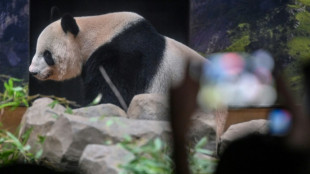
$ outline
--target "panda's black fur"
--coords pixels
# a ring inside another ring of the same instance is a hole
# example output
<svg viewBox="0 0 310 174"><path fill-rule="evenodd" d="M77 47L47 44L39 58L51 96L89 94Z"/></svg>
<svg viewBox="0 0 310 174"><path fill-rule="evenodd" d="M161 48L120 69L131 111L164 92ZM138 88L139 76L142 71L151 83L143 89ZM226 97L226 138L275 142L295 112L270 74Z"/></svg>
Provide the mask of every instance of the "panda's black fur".
<svg viewBox="0 0 310 174"><path fill-rule="evenodd" d="M99 93L103 94L101 103L109 102L120 106L120 104L116 97L100 73L99 68L100 65L104 67L112 81L120 92L128 106L134 95L144 93L149 86L158 70L158 69L163 58L163 54L165 49L165 38L157 32L146 20L141 20L123 31L109 43L103 45L96 50L87 61L83 68L82 74L86 96L85 104L90 103Z"/></svg>

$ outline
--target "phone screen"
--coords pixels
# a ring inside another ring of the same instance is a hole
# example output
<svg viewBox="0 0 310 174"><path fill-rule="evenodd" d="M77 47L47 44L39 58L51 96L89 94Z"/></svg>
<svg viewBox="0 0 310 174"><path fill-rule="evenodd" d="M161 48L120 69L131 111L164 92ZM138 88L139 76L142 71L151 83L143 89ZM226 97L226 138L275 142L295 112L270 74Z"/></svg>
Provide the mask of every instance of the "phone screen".
<svg viewBox="0 0 310 174"><path fill-rule="evenodd" d="M232 52L228 53L219 53L208 56L209 62L205 63L202 68L202 73L200 81L201 87L198 96L198 102L202 108L211 109L217 108L223 106L227 106L231 108L256 107L265 107L272 106L275 102L277 98L277 94L274 85L274 80L272 74L274 63L272 56L267 51L259 50L252 54Z"/></svg>

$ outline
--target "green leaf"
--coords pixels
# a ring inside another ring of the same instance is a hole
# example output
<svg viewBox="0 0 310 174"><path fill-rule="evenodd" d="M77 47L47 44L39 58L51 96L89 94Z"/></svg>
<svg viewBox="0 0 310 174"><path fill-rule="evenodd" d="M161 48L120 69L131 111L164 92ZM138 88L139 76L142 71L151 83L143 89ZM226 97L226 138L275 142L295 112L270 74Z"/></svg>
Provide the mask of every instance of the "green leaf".
<svg viewBox="0 0 310 174"><path fill-rule="evenodd" d="M211 151L206 149L196 149L196 152L202 153L208 155L212 155L215 154Z"/></svg>
<svg viewBox="0 0 310 174"><path fill-rule="evenodd" d="M15 149L11 149L5 150L2 149L0 153L0 159L2 159L7 158L15 152Z"/></svg>
<svg viewBox="0 0 310 174"><path fill-rule="evenodd" d="M34 128L31 128L27 130L22 136L22 141L23 139L22 144L25 145L26 144L30 136L33 129Z"/></svg>
<svg viewBox="0 0 310 174"><path fill-rule="evenodd" d="M131 142L132 141L132 137L131 136L127 134L127 135L124 136L124 140L128 142Z"/></svg>
<svg viewBox="0 0 310 174"><path fill-rule="evenodd" d="M10 132L6 132L7 136L12 140L14 145L21 151L23 151L23 146L19 140L11 133Z"/></svg>
<svg viewBox="0 0 310 174"><path fill-rule="evenodd" d="M20 82L24 80L21 79L15 78L14 77L10 77L11 80L16 82Z"/></svg>
<svg viewBox="0 0 310 174"><path fill-rule="evenodd" d="M162 143L160 139L158 138L156 138L154 142L155 146L155 150L158 151L162 148Z"/></svg>
<svg viewBox="0 0 310 174"><path fill-rule="evenodd" d="M37 153L36 151L35 158L35 159L39 159L42 155L43 153L43 149L40 149Z"/></svg>
<svg viewBox="0 0 310 174"><path fill-rule="evenodd" d="M207 142L207 138L205 137L203 138L195 145L195 149L200 148L201 148L205 145L206 145Z"/></svg>
<svg viewBox="0 0 310 174"><path fill-rule="evenodd" d="M111 140L106 140L105 143L105 145L109 145L113 144L113 141Z"/></svg>
<svg viewBox="0 0 310 174"><path fill-rule="evenodd" d="M28 107L29 107L29 105L28 101L24 98L22 100L25 106Z"/></svg>
<svg viewBox="0 0 310 174"><path fill-rule="evenodd" d="M16 92L24 91L23 90L23 88L19 86L17 87L13 87L12 90Z"/></svg>
<svg viewBox="0 0 310 174"><path fill-rule="evenodd" d="M31 148L31 146L29 145L27 145L23 147L24 152L25 151L29 151Z"/></svg>
<svg viewBox="0 0 310 174"><path fill-rule="evenodd" d="M52 103L48 104L49 107L53 109L56 105L57 104L60 102L58 100L54 100Z"/></svg>
<svg viewBox="0 0 310 174"><path fill-rule="evenodd" d="M57 119L59 118L59 115L55 114L54 115L53 113L52 118Z"/></svg>
<svg viewBox="0 0 310 174"><path fill-rule="evenodd" d="M17 107L15 106L18 106L18 103L16 102L7 102L9 103L5 103L1 105L0 104L0 109L7 107L13 106Z"/></svg>
<svg viewBox="0 0 310 174"><path fill-rule="evenodd" d="M99 119L99 117L93 117L88 120L91 122L97 122Z"/></svg>
<svg viewBox="0 0 310 174"><path fill-rule="evenodd" d="M11 77L8 81L9 88L12 89L13 87L13 81Z"/></svg>
<svg viewBox="0 0 310 174"><path fill-rule="evenodd" d="M111 119L107 121L106 124L107 127L109 127L115 122Z"/></svg>
<svg viewBox="0 0 310 174"><path fill-rule="evenodd" d="M0 138L0 144L4 143L6 140L5 138Z"/></svg>
<svg viewBox="0 0 310 174"><path fill-rule="evenodd" d="M103 94L99 93L96 98L92 101L90 105L94 105L98 104L101 100L102 99L102 95Z"/></svg>
<svg viewBox="0 0 310 174"><path fill-rule="evenodd" d="M65 112L65 113L72 114L73 114L73 110L68 106L67 105Z"/></svg>
<svg viewBox="0 0 310 174"><path fill-rule="evenodd" d="M38 139L39 144L44 144L45 140L46 140L46 136L37 135L39 136L37 137Z"/></svg>
<svg viewBox="0 0 310 174"><path fill-rule="evenodd" d="M102 120L107 116L103 115L98 118L101 120Z"/></svg>

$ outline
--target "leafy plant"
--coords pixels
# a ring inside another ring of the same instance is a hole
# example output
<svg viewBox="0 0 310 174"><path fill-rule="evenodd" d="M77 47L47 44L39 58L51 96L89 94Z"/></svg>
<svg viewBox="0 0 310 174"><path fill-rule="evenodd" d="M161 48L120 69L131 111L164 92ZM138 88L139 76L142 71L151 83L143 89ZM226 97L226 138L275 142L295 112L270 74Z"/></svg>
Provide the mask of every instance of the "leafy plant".
<svg viewBox="0 0 310 174"><path fill-rule="evenodd" d="M14 109L19 106L22 105L29 106L29 103L28 103L30 99L28 96L28 85L24 84L21 79L14 78L10 77L8 77L8 80L4 82L4 92L0 94L1 101L0 102L0 109L7 107L12 107L12 109Z"/></svg>
<svg viewBox="0 0 310 174"><path fill-rule="evenodd" d="M33 129L29 129L29 130L25 132L25 134L21 136L21 140L20 140L11 133L7 131L3 130L0 130L0 166L5 166L3 165L11 164L17 162L21 160L25 163L35 163L41 156L43 152L42 148L37 152L34 154L30 152L31 146L26 144L28 140ZM38 137L38 143L42 145L44 142L45 138L43 137Z"/></svg>
<svg viewBox="0 0 310 174"><path fill-rule="evenodd" d="M131 137L127 137L125 141L119 144L122 146L122 147L130 152L134 155L134 159L128 163L124 165L120 165L122 166L120 167L124 169L124 173L135 174L168 174L172 173L172 168L173 164L171 159L169 155L168 146L164 143L158 138L141 147L137 146L133 141Z"/></svg>
<svg viewBox="0 0 310 174"><path fill-rule="evenodd" d="M130 152L134 155L134 159L128 163L120 166L123 170L123 174L159 174L157 173L166 174L172 174L173 170L173 162L170 156L170 152L168 145L161 140L162 139L157 138L142 146L141 147L136 144L131 137L127 137L124 142L120 143L121 147L122 147ZM197 143L195 147L190 149L189 158L190 169L193 174L212 174L216 165L217 161L211 158L202 158L198 155L212 155L212 152L203 148L203 146L207 143L207 139L203 138Z"/></svg>
<svg viewBox="0 0 310 174"><path fill-rule="evenodd" d="M210 156L213 155L213 152L204 148L202 148L206 145L207 141L207 139L208 138L204 137L197 143L193 149L190 149L189 162L191 170L193 174L210 174L214 173L217 161L214 159L206 157L205 158L199 157L202 156L206 155Z"/></svg>
<svg viewBox="0 0 310 174"><path fill-rule="evenodd" d="M50 98L54 99L52 103L51 101L50 105L49 103L48 106L53 109L57 104L63 104L66 108L65 113L72 114L73 114L73 111L71 107L69 106L72 105L77 106L79 105L75 104L75 102L68 101L67 99L53 96L47 96Z"/></svg>

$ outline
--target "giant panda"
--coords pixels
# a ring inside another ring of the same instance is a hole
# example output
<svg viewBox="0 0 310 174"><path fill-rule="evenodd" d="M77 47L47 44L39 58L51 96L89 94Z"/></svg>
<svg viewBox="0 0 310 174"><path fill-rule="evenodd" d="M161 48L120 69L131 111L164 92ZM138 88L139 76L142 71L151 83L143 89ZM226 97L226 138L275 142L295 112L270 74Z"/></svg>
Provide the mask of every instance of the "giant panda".
<svg viewBox="0 0 310 174"><path fill-rule="evenodd" d="M184 74L184 66L187 59L199 61L205 61L204 57L188 47L172 39L159 34L148 21L138 14L131 12L116 12L97 16L73 17L69 14L65 14L62 18L48 25L40 34L37 41L36 50L35 54L29 67L29 72L39 80L45 80L64 81L75 77L81 75L83 82L85 94L85 105L89 104L100 92L102 95L101 103L111 103L121 106L116 97L101 75L99 69L99 65L103 66L112 81L123 97L127 105L135 95L143 93L159 93L163 94L167 93L170 85L180 83Z"/></svg>

